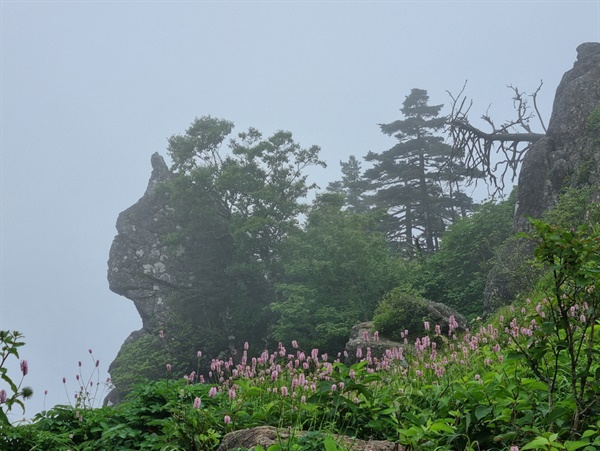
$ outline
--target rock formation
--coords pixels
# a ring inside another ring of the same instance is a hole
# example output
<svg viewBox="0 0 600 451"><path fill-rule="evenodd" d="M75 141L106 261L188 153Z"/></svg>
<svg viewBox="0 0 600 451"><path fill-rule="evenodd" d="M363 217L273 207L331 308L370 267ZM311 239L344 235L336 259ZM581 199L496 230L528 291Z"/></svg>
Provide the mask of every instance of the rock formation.
<svg viewBox="0 0 600 451"><path fill-rule="evenodd" d="M600 184L600 147L598 143L598 132L587 126L587 119L594 110L600 106L600 43L584 43L577 47L577 59L572 69L565 73L557 89L546 136L536 142L524 157L518 180L518 196L513 229L517 232L529 230L528 217L539 218L556 204L559 193L566 187L580 187ZM536 271L527 261L532 256L533 244L525 240L511 239L509 243L500 250L497 263L488 276L484 297L484 311L489 312L513 300L516 294L531 287L528 283L537 279Z"/></svg>
<svg viewBox="0 0 600 451"><path fill-rule="evenodd" d="M586 120L592 111L600 105L600 43L583 43L577 49L577 59L572 69L565 73L556 91L553 109L546 136L535 143L525 156L518 181L518 199L514 225L517 232L528 228L527 216L539 218L543 213L554 206L559 192L565 187L576 187L600 182L599 172L600 164L600 156L596 133L586 126Z"/></svg>
<svg viewBox="0 0 600 451"><path fill-rule="evenodd" d="M116 225L117 234L113 241L108 262L108 279L110 290L132 300L142 320L142 329L134 332L127 338L109 369L115 388L107 401L117 402L139 378L155 379L166 376L166 362L177 377L191 370L191 362L199 349L215 357L228 349L228 336L221 319L227 306L224 302L233 286L225 271L231 251L231 241L225 220L214 212L209 196L202 198L201 206L187 204L199 199L198 194L192 199L178 199L187 206L176 211L172 193L176 188L176 177L168 168L160 155L156 153L151 156L152 173L145 193L137 202L119 215ZM181 215L193 208L201 208L201 214L196 216L195 229L182 229L185 219Z"/></svg>
<svg viewBox="0 0 600 451"><path fill-rule="evenodd" d="M356 358L356 352L360 347L362 355L365 355L367 348L369 348L373 357L381 358L390 350L394 353L405 345L381 335L376 339L374 335L374 325L372 321L359 323L352 328L349 339L345 346L345 350L348 354L349 363L361 360ZM453 309L443 304L431 301L427 301L427 307L428 317L424 319L430 322L432 331L435 325L440 325L443 335L447 335L449 328L449 318L453 315L458 325L457 331L461 332L465 330L467 326L467 321L462 315ZM409 336L411 347L414 343L413 336ZM426 331L423 328L421 335L425 335Z"/></svg>
<svg viewBox="0 0 600 451"><path fill-rule="evenodd" d="M161 182L169 181L172 175L161 156L157 152L151 156L152 172L145 194L137 202L119 215L116 225L117 234L112 243L108 263L108 276L109 286L112 291L133 301L142 321L142 328L132 333L126 340L121 350L155 331L169 317L169 310L165 302L174 292L177 286L182 284L185 272L178 258L178 252L173 253L164 240L168 233L176 230L171 208L167 204L167 194L159 189ZM118 356L109 368L116 388L110 393L105 402L118 402L125 390L119 386L119 378L113 377L123 363Z"/></svg>
<svg viewBox="0 0 600 451"><path fill-rule="evenodd" d="M266 449L270 446L274 445L287 441L290 437L290 431L286 429L279 429L269 426L260 426L258 427L236 431L226 434L217 451L227 451L237 449L250 449L259 445ZM342 445L347 449L353 451L402 451L406 448L390 441L374 440L367 441L334 434L334 440ZM307 432L297 431L294 434L296 438L305 435Z"/></svg>
<svg viewBox="0 0 600 451"><path fill-rule="evenodd" d="M116 224L117 234L111 246L108 264L108 280L111 291L132 300L142 319L142 330L151 330L164 321L168 313L164 302L182 282L181 278L185 272L177 258L184 250L174 253L169 249L164 241L166 235L176 230L176 225L173 220L172 209L168 206L166 193L157 189L160 183L169 180L172 176L160 154L156 153L151 156L152 172L145 194L132 206L120 213Z"/></svg>

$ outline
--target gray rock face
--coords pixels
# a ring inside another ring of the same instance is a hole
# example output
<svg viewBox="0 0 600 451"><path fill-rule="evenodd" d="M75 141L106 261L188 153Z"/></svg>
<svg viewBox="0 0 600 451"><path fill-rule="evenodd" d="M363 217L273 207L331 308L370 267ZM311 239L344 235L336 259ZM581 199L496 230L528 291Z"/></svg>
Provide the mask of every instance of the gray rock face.
<svg viewBox="0 0 600 451"><path fill-rule="evenodd" d="M405 344L391 340L390 340L382 336L376 341L372 333L373 327L373 322L363 322L354 326L351 331L349 339L344 349L348 352L348 359L351 363L359 359L356 358L356 351L360 348L363 353L366 353L367 348L370 348L371 352L374 357L380 358L385 354L387 350L401 349Z"/></svg>
<svg viewBox="0 0 600 451"><path fill-rule="evenodd" d="M515 232L528 231L530 227L527 217L539 218L556 204L559 193L566 187L580 187L600 184L600 150L597 133L586 126L586 121L591 112L600 105L600 43L583 43L577 49L578 56L573 68L565 73L556 91L553 109L546 136L535 143L525 156L518 181L518 196L513 228ZM539 273L528 261L532 256L534 244L525 240L515 240L506 243L499 251L495 267L489 272L484 297L484 312L488 313L513 301L518 292L531 288Z"/></svg>
<svg viewBox="0 0 600 451"><path fill-rule="evenodd" d="M594 109L600 105L600 43L583 43L577 49L577 60L572 69L565 73L556 91L552 115L549 122L547 136L535 143L525 156L518 181L519 191L514 227L516 231L522 231L528 228L527 216L539 217L554 205L561 188L597 184L600 180L599 174L600 160L595 133L586 127L586 119Z"/></svg>
<svg viewBox="0 0 600 451"><path fill-rule="evenodd" d="M142 320L142 328L131 333L122 346L118 356L109 367L116 388L105 399L105 404L115 404L119 402L128 389L120 384L117 374L127 362L120 358L125 349L136 345L138 341L156 335L158 330L167 322L170 314L168 305L165 301L180 287L185 284L187 275L179 258L184 252L183 248L173 249L164 242L164 237L178 229L173 219L173 212L168 203L168 194L160 188L160 183L169 180L172 175L161 156L156 153L151 156L152 173L145 193L137 202L119 215L116 225L117 234L112 243L108 263L108 278L109 286L112 291L129 299L133 302ZM146 373L138 376L150 377Z"/></svg>
<svg viewBox="0 0 600 451"><path fill-rule="evenodd" d="M117 234L112 244L108 264L108 280L111 291L132 300L142 319L143 324L142 329L148 331L156 328L169 315L164 301L172 294L177 286L181 286L185 273L179 263L178 257L184 252L183 248L173 252L163 241L167 233L175 231L177 227L172 218L172 210L167 204L166 194L157 189L160 182L167 181L172 176L163 159L159 154L155 153L151 159L153 170L145 193L139 201L121 213L116 224Z"/></svg>

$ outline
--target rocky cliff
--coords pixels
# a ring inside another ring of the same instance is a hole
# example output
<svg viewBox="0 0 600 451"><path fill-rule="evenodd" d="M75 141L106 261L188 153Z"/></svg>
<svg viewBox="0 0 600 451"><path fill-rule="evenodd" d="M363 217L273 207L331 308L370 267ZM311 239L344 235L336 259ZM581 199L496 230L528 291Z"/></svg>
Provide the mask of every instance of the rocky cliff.
<svg viewBox="0 0 600 451"><path fill-rule="evenodd" d="M600 43L583 43L577 49L577 59L572 69L565 73L556 91L552 112L546 136L535 143L525 156L518 180L518 195L513 230L517 232L529 230L528 217L539 218L555 205L560 192L565 188L576 188L600 184L600 150L598 131L588 125L588 118L593 111L600 106ZM496 264L489 274L484 295L484 311L489 312L513 300L516 294L531 287L538 276L537 271L526 261L532 256L533 244L527 240L513 238L500 249Z"/></svg>
<svg viewBox="0 0 600 451"><path fill-rule="evenodd" d="M597 133L586 126L586 120L595 108L600 107L600 43L583 43L577 49L577 59L572 69L565 73L556 91L553 109L546 136L535 143L525 156L518 181L519 190L515 220L515 231L527 230L527 216L538 218L555 204L559 192L565 187L575 187L599 183L600 154L597 142Z"/></svg>
<svg viewBox="0 0 600 451"><path fill-rule="evenodd" d="M111 291L132 300L142 320L142 328L132 333L125 341L109 369L115 388L107 401L117 402L139 378L155 379L167 376L169 370L178 377L191 370L192 360L199 349L215 357L228 348L230 332L223 327L231 292L237 292L225 271L231 252L231 242L226 221L219 215L208 197L197 194L191 198L173 200L172 193L177 190L177 176L170 171L159 153L151 156L152 173L145 193L137 202L119 215L116 225L117 234L113 241L108 262L108 280ZM194 209L200 209L200 214L196 211L194 229L184 229L182 225L187 223L185 214ZM173 202L185 202L185 208Z"/></svg>
<svg viewBox="0 0 600 451"><path fill-rule="evenodd" d="M165 301L182 282L183 269L178 257L184 252L183 248L174 253L164 241L168 233L176 230L171 209L168 205L166 193L157 189L161 182L168 181L172 176L160 154L156 153L151 156L152 173L145 193L141 199L119 215L116 225L117 234L111 246L108 263L108 280L111 291L132 300L142 319L142 330L151 330L164 321L168 314Z"/></svg>
<svg viewBox="0 0 600 451"><path fill-rule="evenodd" d="M108 276L109 286L112 291L129 299L133 302L142 320L142 328L134 332L127 338L115 360L111 363L109 370L116 388L107 398L107 402L117 402L128 387L122 386L128 384L119 377L119 371L123 365L123 358L128 348L142 342L168 320L169 312L166 301L174 292L177 286L183 283L184 273L178 254L183 253L183 249L175 252L163 241L169 232L175 231L177 227L173 219L172 210L168 205L168 195L159 188L162 182L170 180L172 176L162 157L156 153L151 156L152 172L145 194L137 202L119 215L116 225L117 233L111 246L108 263Z"/></svg>

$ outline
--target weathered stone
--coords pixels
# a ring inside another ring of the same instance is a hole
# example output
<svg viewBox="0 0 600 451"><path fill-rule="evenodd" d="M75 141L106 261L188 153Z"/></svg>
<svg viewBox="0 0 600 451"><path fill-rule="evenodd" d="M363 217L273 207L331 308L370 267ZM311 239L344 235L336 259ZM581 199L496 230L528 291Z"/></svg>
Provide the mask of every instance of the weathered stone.
<svg viewBox="0 0 600 451"><path fill-rule="evenodd" d="M374 335L374 326L373 322L361 322L352 328L349 339L344 349L348 354L348 361L352 362L356 360L356 352L360 347L363 357L368 347L373 357L382 358L388 351L392 351L392 355L397 355L397 351L404 347L404 344L390 339L378 333L377 340ZM459 313L446 305L428 300L426 306L428 313L427 319L433 332L435 325L440 325L443 334L447 335L449 328L449 318L453 315L458 325L457 331L465 331L467 324L466 319ZM422 334L426 334L425 329Z"/></svg>
<svg viewBox="0 0 600 451"><path fill-rule="evenodd" d="M185 270L181 267L177 252L173 253L164 241L166 234L176 231L176 225L173 220L172 209L167 205L167 194L156 189L161 182L168 181L172 176L161 156L156 152L151 159L153 169L145 194L132 206L120 213L116 223L117 233L111 246L108 264L108 274L109 288L114 292L132 300L141 317L143 330L152 330L168 316L168 310L164 301L173 294L175 287L185 282ZM184 253L183 247L178 253Z"/></svg>
<svg viewBox="0 0 600 451"><path fill-rule="evenodd" d="M600 43L583 43L577 49L578 57L572 69L565 73L557 89L546 137L536 142L524 157L523 163L518 181L519 191L514 226L516 231L528 230L527 216L538 218L546 211L555 205L559 192L565 187L575 187L600 183L600 154L597 141L597 134L586 126L586 120L592 111L600 105Z"/></svg>
<svg viewBox="0 0 600 451"><path fill-rule="evenodd" d="M227 350L227 332L221 329L218 321L223 313L218 306L226 294L222 294L230 284L225 268L231 245L226 219L212 211L210 196L203 198L199 208L205 208L200 215L196 215L195 229L185 231L178 222L184 213L169 203L178 201L170 196L177 188L168 183L176 177L168 168L160 155L156 153L151 157L152 173L144 195L134 204L119 215L116 226L117 234L112 244L108 264L108 279L110 290L132 300L142 320L142 328L129 336L109 368L116 389L106 400L116 403L135 381L141 378L153 379L164 376L165 363L156 357L161 353L178 372L186 371L198 348L215 355ZM164 330L164 341L158 340L160 330ZM206 340L207 336L210 340L210 347ZM205 308L211 302L210 308Z"/></svg>
<svg viewBox="0 0 600 451"><path fill-rule="evenodd" d="M586 125L587 118L594 109L600 106L600 43L583 43L577 49L578 57L572 69L565 73L557 89L546 136L535 143L524 157L518 180L518 196L513 228L515 232L530 231L528 217L539 218L556 204L559 193L566 187L580 187L600 184L600 147L598 143L598 132L590 129ZM533 244L515 240L500 250L496 263L488 275L484 296L484 312L488 313L503 305L513 301L518 293L531 287L531 282L536 276L536 270L528 263L532 256Z"/></svg>
<svg viewBox="0 0 600 451"><path fill-rule="evenodd" d="M266 449L270 446L279 443L286 442L292 435L288 429L277 428L269 426L260 426L258 427L236 431L226 434L217 451L227 451L239 448L249 449L259 445ZM335 440L348 450L353 451L402 451L406 449L399 444L388 441L372 440L367 441L340 435L332 434ZM293 431L293 437L301 437L307 433L304 431Z"/></svg>
<svg viewBox="0 0 600 451"><path fill-rule="evenodd" d="M427 318L433 328L435 324L440 325L443 334L447 334L449 330L450 317L453 317L458 325L457 331L464 331L467 325L465 317L452 308L445 304L429 301L428 301L426 306L428 311L428 316Z"/></svg>
<svg viewBox="0 0 600 451"><path fill-rule="evenodd" d="M174 253L163 240L169 232L174 232L177 227L173 219L172 210L168 205L166 193L158 188L160 183L170 180L172 175L161 156L156 153L151 156L152 173L145 193L137 202L119 215L116 225L117 234L112 243L108 263L108 276L109 287L112 291L129 299L133 302L142 320L142 328L131 333L124 343L121 349L156 331L160 324L166 322L169 316L169 309L166 301L185 280L186 274L178 258L184 251L183 247ZM116 383L115 389L105 398L105 404L114 404L119 402L126 391ZM113 374L117 366L124 363L118 357L109 367L109 372Z"/></svg>
<svg viewBox="0 0 600 451"><path fill-rule="evenodd" d="M386 337L381 336L376 340L373 333L373 322L361 322L352 328L349 339L345 347L345 351L347 351L349 361L355 361L356 352L359 347L364 354L368 347L371 349L371 354L375 357L380 358L385 354L387 350L395 351L400 349L404 344L386 338Z"/></svg>

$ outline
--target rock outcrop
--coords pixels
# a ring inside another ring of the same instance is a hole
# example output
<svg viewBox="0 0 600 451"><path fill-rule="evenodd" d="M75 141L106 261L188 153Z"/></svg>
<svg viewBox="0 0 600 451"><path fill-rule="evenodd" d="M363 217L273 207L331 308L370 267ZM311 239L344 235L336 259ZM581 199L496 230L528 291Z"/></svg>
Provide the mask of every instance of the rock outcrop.
<svg viewBox="0 0 600 451"><path fill-rule="evenodd" d="M226 219L219 214L209 195L199 190L191 194L176 183L179 179L169 169L160 155L156 153L151 157L152 173L145 193L137 202L119 215L116 225L117 234L113 241L108 262L108 279L110 290L132 300L142 320L142 328L134 332L127 338L109 369L115 389L109 397L109 401L116 402L141 378L155 379L167 376L166 362L177 377L191 371L192 360L200 348L212 357L228 351L230 332L223 327L223 319L228 311L226 301L234 287L225 270L231 253L231 240ZM186 216L191 210L195 212L193 228Z"/></svg>
<svg viewBox="0 0 600 451"><path fill-rule="evenodd" d="M539 218L543 213L554 206L560 191L565 187L575 187L600 183L600 154L597 142L598 134L586 126L586 121L592 111L600 105L600 43L583 43L577 49L577 59L572 69L565 73L556 91L553 109L546 136L535 143L525 156L518 181L519 190L514 224L516 231L528 230L527 216Z"/></svg>
<svg viewBox="0 0 600 451"><path fill-rule="evenodd" d="M241 448L244 449L250 449L259 445L266 449L270 446L285 442L289 439L291 435L289 430L285 429L279 429L269 426L260 426L258 427L236 431L226 434L217 451L227 451ZM403 451L405 448L399 444L388 441L374 440L367 441L334 434L333 438L347 449L353 451ZM301 437L307 433L299 430L293 433L296 438Z"/></svg>
<svg viewBox="0 0 600 451"><path fill-rule="evenodd" d="M385 337L381 336L376 339L373 333L373 322L363 322L354 326L351 331L349 339L345 347L345 350L348 354L349 361L352 362L356 360L356 353L359 348L364 356L368 347L371 351L371 353L374 357L381 358L389 350L393 351L399 349L404 346L404 344L396 341L390 340Z"/></svg>
<svg viewBox="0 0 600 451"><path fill-rule="evenodd" d="M559 193L566 187L581 187L600 184L600 149L598 131L587 126L587 119L594 110L600 106L600 43L583 43L577 49L577 59L572 69L565 73L557 89L546 136L536 142L525 155L518 180L518 196L513 228L515 232L529 231L530 226L527 217L539 218L556 204ZM489 273L484 294L484 312L489 312L512 301L520 291L532 288L531 282L537 279L537 271L528 261L532 255L534 244L526 240L511 239L499 252L496 264Z"/></svg>
<svg viewBox="0 0 600 451"><path fill-rule="evenodd" d="M108 280L110 290L131 300L142 318L142 330L151 330L164 321L169 314L164 300L172 295L176 287L185 283L185 271L178 258L184 252L183 247L174 253L164 241L166 236L176 230L177 226L173 219L173 211L168 205L166 193L157 188L161 183L169 180L172 175L161 156L156 153L151 156L152 172L145 194L137 202L119 215L116 225L117 233L111 246L108 264Z"/></svg>
<svg viewBox="0 0 600 451"><path fill-rule="evenodd" d="M390 339L380 334L376 338L374 334L374 325L372 321L357 323L351 330L349 339L345 346L345 350L348 354L348 361L353 362L358 361L356 352L360 347L362 356L366 354L366 350L369 349L372 356L380 358L392 351L392 355L397 355L397 350L405 346L404 344ZM449 330L449 320L452 315L458 325L456 329L458 332L465 331L467 326L466 318L452 308L440 303L431 301L427 301L427 319L430 323L432 332L436 324L440 326L443 335L447 335ZM409 339L415 338L420 335L410 335ZM423 328L421 336L428 334ZM414 339L409 345L414 345Z"/></svg>
<svg viewBox="0 0 600 451"><path fill-rule="evenodd" d="M175 291L177 286L185 283L186 273L178 257L184 252L182 248L174 252L164 241L166 236L177 229L171 209L168 205L168 194L159 188L160 184L171 179L172 175L161 156L157 152L151 156L152 173L145 193L137 202L119 215L116 225L117 233L111 246L108 263L108 280L111 291L130 299L134 304L142 320L142 328L132 333L125 341L118 356L111 364L109 368L115 388L108 396L104 403L114 403L119 402L126 389L115 374L124 363L119 358L126 347L131 346L148 335L154 333L160 325L168 320L169 310L166 301Z"/></svg>

